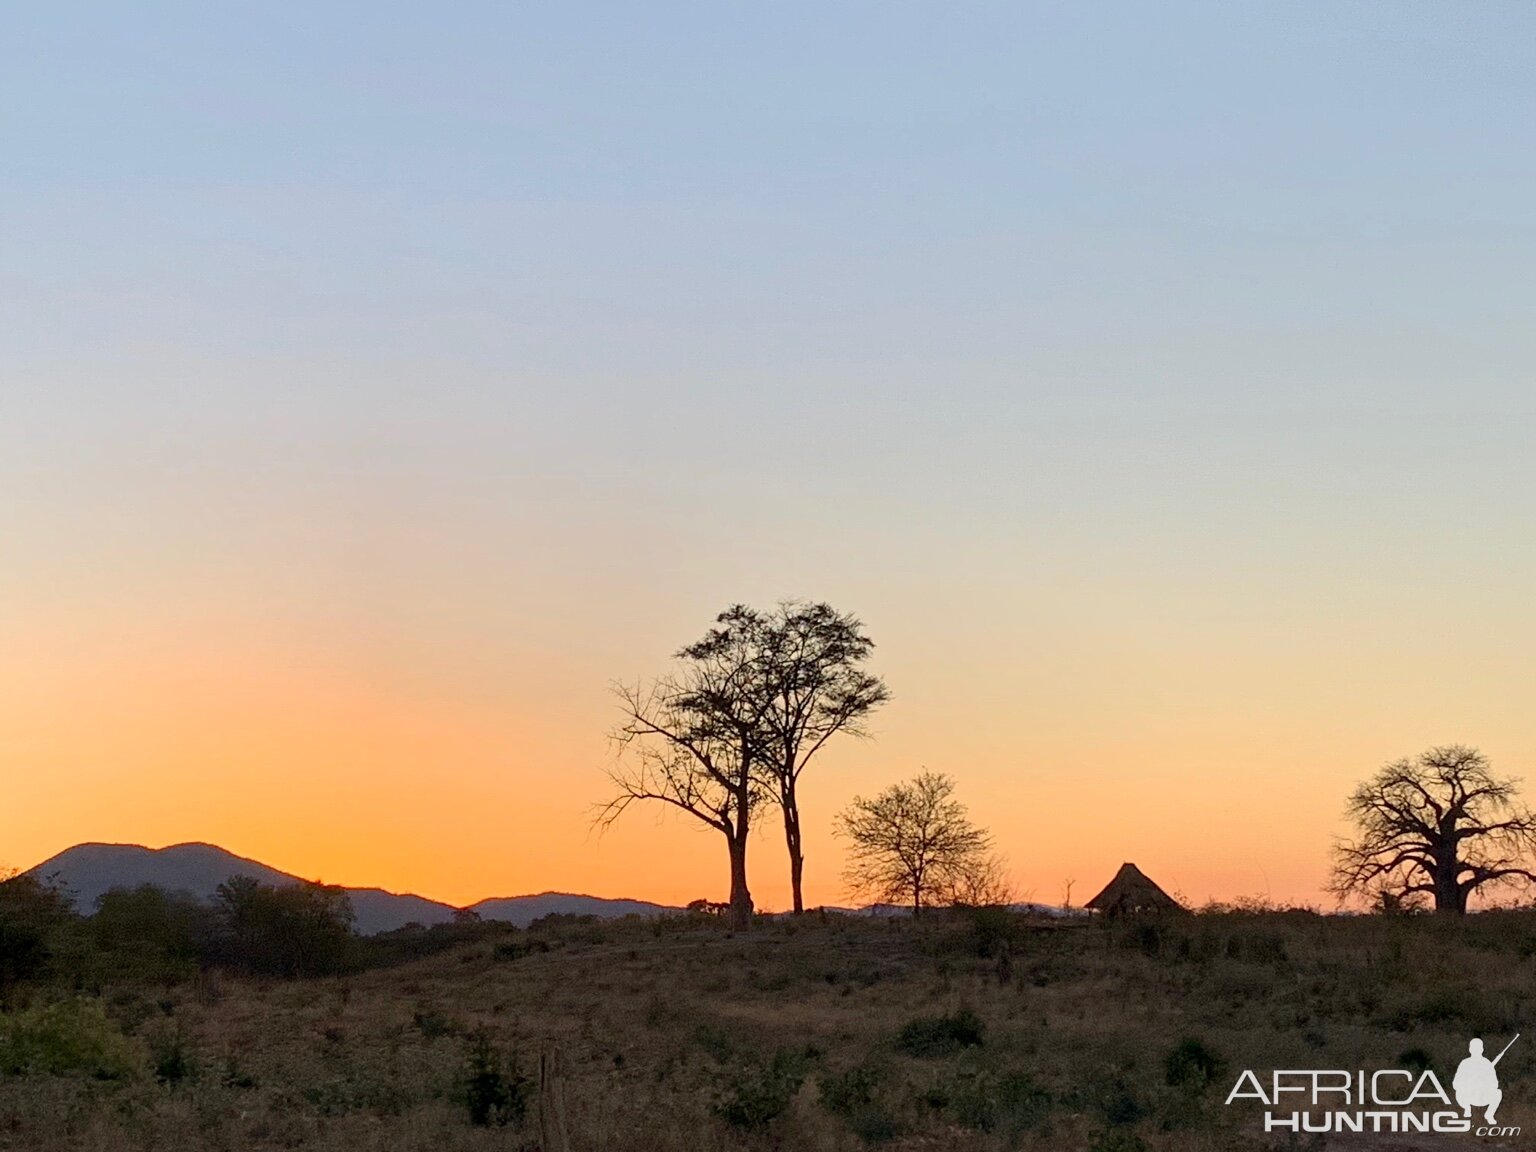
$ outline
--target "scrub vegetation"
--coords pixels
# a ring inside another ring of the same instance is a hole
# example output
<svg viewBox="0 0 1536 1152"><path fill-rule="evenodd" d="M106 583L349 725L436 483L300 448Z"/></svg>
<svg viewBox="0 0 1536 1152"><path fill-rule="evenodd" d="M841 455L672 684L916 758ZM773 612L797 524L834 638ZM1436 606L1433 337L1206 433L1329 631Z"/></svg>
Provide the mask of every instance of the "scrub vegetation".
<svg viewBox="0 0 1536 1152"><path fill-rule="evenodd" d="M551 917L526 929L468 922L337 943L315 892L276 912L247 890L239 938L229 909L214 917L142 891L105 919L85 920L52 903L45 887L23 880L0 886L4 984L0 1031L0 1148L31 1152L254 1149L383 1150L539 1149L542 1145L539 1064L558 1051L570 1148L582 1152L691 1152L714 1149L1152 1152L1329 1148L1262 1134L1253 1106L1223 1103L1241 1068L1432 1068L1447 1082L1472 1035L1500 1043L1532 1020L1536 999L1536 912L1502 911L1452 918L1408 914L1338 917L1293 910L1226 908L1116 920L1035 918L997 908L933 909L921 916L882 919L821 913L758 920L744 933L707 914L609 921ZM1506 1124L1536 1125L1533 1047L1518 1043L1500 1066ZM275 949L264 926L277 919L284 934L316 934L304 948ZM1339 1148L1438 1147L1346 1136Z"/></svg>

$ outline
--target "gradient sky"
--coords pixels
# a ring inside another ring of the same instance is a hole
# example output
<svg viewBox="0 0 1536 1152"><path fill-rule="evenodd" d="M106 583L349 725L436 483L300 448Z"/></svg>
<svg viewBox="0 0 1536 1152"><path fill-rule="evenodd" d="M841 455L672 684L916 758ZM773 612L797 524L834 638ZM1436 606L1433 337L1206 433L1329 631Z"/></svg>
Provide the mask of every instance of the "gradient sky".
<svg viewBox="0 0 1536 1152"><path fill-rule="evenodd" d="M949 772L1035 898L1087 897L1127 858L1184 895L1316 900L1346 791L1381 762L1443 741L1478 743L1500 769L1536 778L1536 390L1536 9L1522 4L910 4L30 4L6 13L0 49L0 862L25 867L79 840L211 841L302 874L459 900L552 888L678 900L725 896L719 836L646 812L596 836L613 680L655 673L729 602L822 597L866 620L894 695L872 742L834 747L806 778L810 901L843 900L830 817L847 800L925 767ZM782 849L770 826L752 848L759 904L787 903Z"/></svg>

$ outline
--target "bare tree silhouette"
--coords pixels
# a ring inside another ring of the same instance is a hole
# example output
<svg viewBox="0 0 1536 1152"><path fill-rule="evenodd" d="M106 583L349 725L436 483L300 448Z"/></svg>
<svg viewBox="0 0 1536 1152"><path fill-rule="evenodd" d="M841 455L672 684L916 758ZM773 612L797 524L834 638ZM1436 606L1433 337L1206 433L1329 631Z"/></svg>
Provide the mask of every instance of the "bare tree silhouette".
<svg viewBox="0 0 1536 1152"><path fill-rule="evenodd" d="M745 636L722 636L717 628L703 640L678 652L679 670L646 686L614 686L624 717L611 735L618 754L609 775L617 793L598 814L599 825L611 824L636 801L657 801L670 805L720 832L726 840L730 873L730 919L734 928L749 928L754 907L747 880L747 844L754 812L770 795L761 780L757 759L767 695L764 691L761 660Z"/></svg>
<svg viewBox="0 0 1536 1152"><path fill-rule="evenodd" d="M953 798L954 782L945 774L922 772L910 781L891 786L870 800L858 797L838 816L837 834L851 842L845 876L852 890L881 901L908 901L916 915L923 907L966 888L973 878L995 875L989 834L970 823L965 807Z"/></svg>
<svg viewBox="0 0 1536 1152"><path fill-rule="evenodd" d="M1473 747L1450 745L1431 748L1417 757L1390 762L1354 790L1345 809L1357 828L1356 838L1337 843L1331 889L1337 896L1371 895L1386 907L1400 907L1428 895L1437 913L1465 914L1469 896L1487 887L1536 881L1536 875L1521 864L1536 850L1536 815L1517 801L1519 780L1494 776L1485 757Z"/></svg>
<svg viewBox="0 0 1536 1152"><path fill-rule="evenodd" d="M765 693L756 762L782 813L794 912L803 912L804 849L798 800L800 777L813 758L838 733L867 737L866 718L891 697L884 681L862 668L875 647L854 615L836 612L829 604L784 601L766 613L738 603L719 616L710 634L689 652L698 655L743 644L761 665L757 682Z"/></svg>

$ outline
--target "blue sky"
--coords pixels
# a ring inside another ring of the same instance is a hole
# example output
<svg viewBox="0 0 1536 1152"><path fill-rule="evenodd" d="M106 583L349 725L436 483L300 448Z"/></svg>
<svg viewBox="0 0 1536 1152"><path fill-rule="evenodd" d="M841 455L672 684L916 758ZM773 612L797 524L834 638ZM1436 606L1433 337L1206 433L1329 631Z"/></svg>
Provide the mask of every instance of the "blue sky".
<svg viewBox="0 0 1536 1152"><path fill-rule="evenodd" d="M913 704L885 746L895 767L948 766L934 732L991 724L957 658L1040 691L1038 723L1104 709L1130 727L1098 764L1109 775L1189 734L1136 727L1176 663L1192 701L1251 677L1278 729L1348 731L1310 820L1322 822L1357 764L1402 753L1386 717L1476 727L1509 756L1536 750L1516 721L1517 652L1536 638L1531 608L1536 232L1535 11L1525 4L492 5L28 5L8 15L0 48L0 524L15 558L0 577L0 622L43 644L58 619L99 637L125 626L303 637L359 682L430 682L449 699L532 700L582 733L601 730L605 677L649 670L730 600L823 595L870 618ZM1002 738L961 740L981 788L998 786L1011 753ZM1462 694L1439 715L1434 679L1395 680L1418 658L1451 659ZM1347 684L1375 686L1357 725L1332 715ZM1332 671L1308 687L1291 674L1308 659ZM1071 692L1041 668L1065 664L1083 683Z"/></svg>

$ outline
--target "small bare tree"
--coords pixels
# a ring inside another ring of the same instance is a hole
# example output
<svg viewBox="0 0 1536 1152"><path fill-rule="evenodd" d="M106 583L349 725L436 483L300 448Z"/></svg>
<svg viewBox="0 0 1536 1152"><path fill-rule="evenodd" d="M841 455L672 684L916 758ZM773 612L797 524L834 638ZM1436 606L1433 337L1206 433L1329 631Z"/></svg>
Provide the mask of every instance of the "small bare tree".
<svg viewBox="0 0 1536 1152"><path fill-rule="evenodd" d="M991 851L991 836L971 823L963 805L953 798L954 782L945 774L924 772L909 781L893 785L869 800L858 797L838 816L837 834L851 842L845 876L851 890L881 902L909 902L915 914L936 901L942 902L972 878L985 875Z"/></svg>
<svg viewBox="0 0 1536 1152"><path fill-rule="evenodd" d="M658 801L683 812L721 833L726 841L730 873L730 923L737 929L749 928L754 907L747 880L747 845L753 817L760 804L771 798L758 772L757 755L765 699L760 664L749 644L723 641L713 635L677 653L679 670L646 686L615 686L624 717L612 735L618 754L609 775L617 793L598 814L599 825L611 824L635 801Z"/></svg>
<svg viewBox="0 0 1536 1152"><path fill-rule="evenodd" d="M1011 877L1007 859L998 853L983 852L945 879L942 890L935 891L935 903L971 908L1000 907L1017 903L1021 898L1020 890Z"/></svg>
<svg viewBox="0 0 1536 1152"><path fill-rule="evenodd" d="M1450 745L1432 748L1417 757L1390 762L1352 792L1345 811L1357 828L1356 837L1337 843L1331 889L1338 897L1365 896L1384 908L1407 907L1428 896L1438 914L1465 914L1469 896L1488 887L1536 882L1536 875L1525 866L1536 849L1536 815L1517 801L1519 780L1494 776L1485 757L1476 748Z"/></svg>

